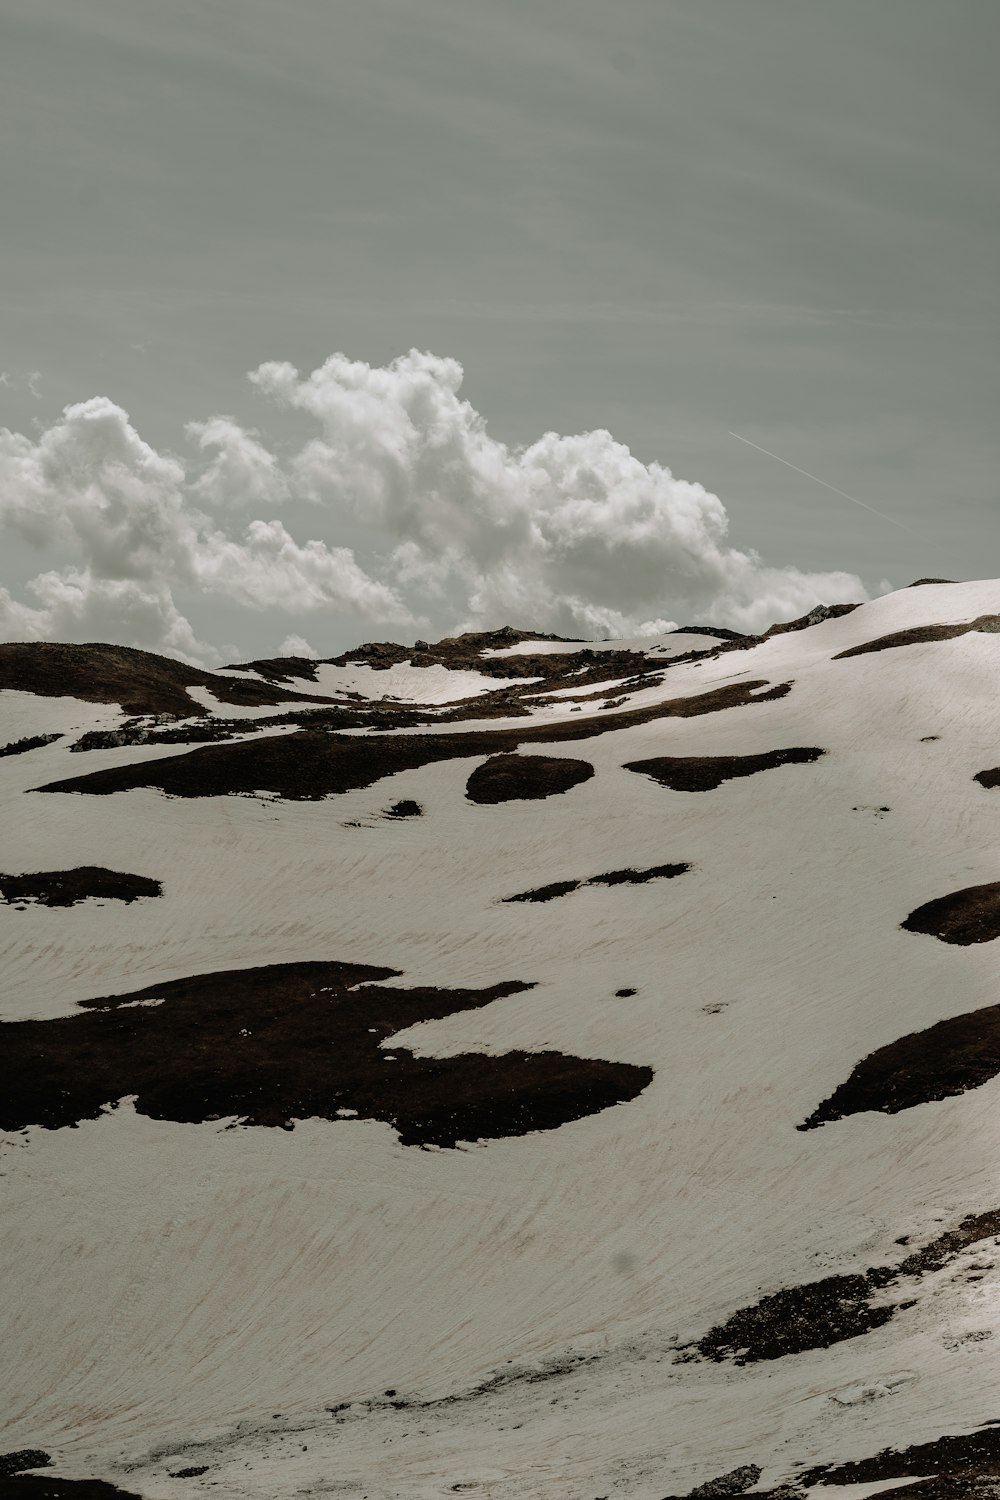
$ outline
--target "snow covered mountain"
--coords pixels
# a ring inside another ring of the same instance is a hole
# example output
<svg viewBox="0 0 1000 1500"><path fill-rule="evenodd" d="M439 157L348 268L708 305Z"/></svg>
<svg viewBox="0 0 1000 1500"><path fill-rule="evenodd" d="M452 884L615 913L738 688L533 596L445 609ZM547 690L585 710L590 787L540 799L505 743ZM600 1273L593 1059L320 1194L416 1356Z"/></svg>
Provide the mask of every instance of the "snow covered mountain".
<svg viewBox="0 0 1000 1500"><path fill-rule="evenodd" d="M1000 994L1000 581L917 586L860 606L821 611L755 639L702 630L631 641L572 643L509 630L413 647L369 644L334 661L266 660L213 672L112 646L0 645L2 1286L0 1497L438 1500L451 1493L508 1500L648 1500L697 1495L959 1496L1000 1494Z"/></svg>

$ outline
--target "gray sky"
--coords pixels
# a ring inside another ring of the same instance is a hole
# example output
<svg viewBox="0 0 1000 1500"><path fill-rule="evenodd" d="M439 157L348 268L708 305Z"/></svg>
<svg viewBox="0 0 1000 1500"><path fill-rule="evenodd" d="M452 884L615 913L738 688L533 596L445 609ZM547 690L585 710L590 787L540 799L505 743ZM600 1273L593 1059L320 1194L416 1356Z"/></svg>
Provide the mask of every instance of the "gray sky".
<svg viewBox="0 0 1000 1500"><path fill-rule="evenodd" d="M104 395L127 411L142 438L163 453L185 450L184 424L228 412L277 450L314 436L302 411L279 410L244 378L263 361L289 361L305 374L336 351L378 367L415 346L462 362L465 397L506 445L605 427L646 465L657 461L720 496L730 516L729 543L779 567L858 574L870 591L927 573L955 577L995 574L998 129L995 66L1000 36L997 0L564 0L35 0L0 0L0 203L3 209L0 424L36 439L68 403ZM241 625L181 579L175 591L202 636L274 649L276 625ZM284 519L297 538L360 546L353 523L295 508ZM65 560L28 547L23 527L8 543L6 583L17 599L31 573ZM732 429L912 528L891 525L727 435ZM356 627L294 620L283 622L323 647Z"/></svg>

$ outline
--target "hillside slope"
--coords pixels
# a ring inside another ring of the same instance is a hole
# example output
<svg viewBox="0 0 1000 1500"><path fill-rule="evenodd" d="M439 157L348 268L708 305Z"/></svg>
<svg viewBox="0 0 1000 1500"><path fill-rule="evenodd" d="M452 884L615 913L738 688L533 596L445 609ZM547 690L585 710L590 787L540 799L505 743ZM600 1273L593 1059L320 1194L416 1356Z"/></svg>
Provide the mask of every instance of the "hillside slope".
<svg viewBox="0 0 1000 1500"><path fill-rule="evenodd" d="M989 1495L1000 1481L1000 740L1000 581L913 588L751 639L699 631L632 642L566 643L511 630L406 649L376 643L328 663L265 661L210 674L112 647L0 646L0 852L2 1281L0 1496L431 1499L455 1493L509 1500L653 1500L698 1494Z"/></svg>

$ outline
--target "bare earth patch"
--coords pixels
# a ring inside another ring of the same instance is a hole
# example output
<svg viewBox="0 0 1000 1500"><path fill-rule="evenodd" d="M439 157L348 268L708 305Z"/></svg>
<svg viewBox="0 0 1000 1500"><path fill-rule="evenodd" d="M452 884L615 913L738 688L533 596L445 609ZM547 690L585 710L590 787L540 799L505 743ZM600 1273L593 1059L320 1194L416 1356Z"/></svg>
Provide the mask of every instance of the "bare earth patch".
<svg viewBox="0 0 1000 1500"><path fill-rule="evenodd" d="M90 1479L72 1480L49 1476L23 1473L6 1477L0 1476L0 1500L142 1500L135 1492L122 1490L108 1482Z"/></svg>
<svg viewBox="0 0 1000 1500"><path fill-rule="evenodd" d="M136 765L110 768L44 785L36 790L104 795L139 787L155 787L175 796L198 797L269 791L291 800L311 800L368 786L398 772L449 759L505 754L532 743L551 744L590 738L619 729L673 717L686 718L784 698L792 684L754 680L638 709L562 722L496 730L426 734L350 736L313 729L287 735L207 746L185 754Z"/></svg>
<svg viewBox="0 0 1000 1500"><path fill-rule="evenodd" d="M690 870L690 863L680 862L641 869L628 868L604 873L583 879L561 881L503 898L503 903L524 902L547 902L589 885L615 886L623 884L636 885L659 879L671 879Z"/></svg>
<svg viewBox="0 0 1000 1500"><path fill-rule="evenodd" d="M970 622L927 625L897 631L839 652L831 659L840 660L890 649L950 639L975 631L989 633L1000 631L1000 615L983 615Z"/></svg>
<svg viewBox="0 0 1000 1500"><path fill-rule="evenodd" d="M574 879L551 882L547 885L513 895L502 899L504 903L542 903L550 901L571 893L580 888L584 882Z"/></svg>
<svg viewBox="0 0 1000 1500"><path fill-rule="evenodd" d="M480 804L496 804L514 800L541 799L564 793L593 777L595 768L588 762L576 759L507 753L490 759L471 772L466 785L466 794L470 801Z"/></svg>
<svg viewBox="0 0 1000 1500"><path fill-rule="evenodd" d="M636 1097L652 1081L653 1069L548 1051L421 1057L406 1049L382 1046L394 1033L417 1023L487 1006L493 1001L533 986L514 981L479 990L389 988L374 982L398 976L394 969L311 961L199 975L123 995L86 1000L72 1017L1 1024L0 1037L9 1082L0 1099L0 1129L19 1130L32 1124L55 1130L94 1118L126 1096L135 1096L135 1110L154 1119L201 1123L231 1117L243 1125L291 1128L298 1119L378 1119L390 1123L404 1144L452 1147L461 1140L508 1137L559 1126Z"/></svg>
<svg viewBox="0 0 1000 1500"><path fill-rule="evenodd" d="M49 733L41 735L25 737L13 742L0 746L0 758L22 754L56 741L63 737L60 733Z"/></svg>
<svg viewBox="0 0 1000 1500"><path fill-rule="evenodd" d="M67 1480L48 1474L35 1474L24 1471L49 1467L51 1460L48 1454L40 1450L21 1450L0 1455L0 1500L141 1500L132 1492L123 1491L108 1482L97 1480Z"/></svg>
<svg viewBox="0 0 1000 1500"><path fill-rule="evenodd" d="M933 1441L914 1445L902 1450L885 1449L870 1458L835 1466L821 1466L802 1472L799 1483L827 1485L865 1484L896 1478L930 1476L925 1482L891 1490L892 1497L922 1497L926 1500L958 1500L964 1496L995 1496L1000 1485L1000 1428L989 1426L967 1434L943 1436Z"/></svg>
<svg viewBox="0 0 1000 1500"><path fill-rule="evenodd" d="M673 790L689 792L702 792L716 789L723 781L752 775L787 764L801 764L815 761L827 752L818 747L793 747L763 753L739 756L683 757L655 757L625 764L624 769L649 776L660 784Z"/></svg>
<svg viewBox="0 0 1000 1500"><path fill-rule="evenodd" d="M911 912L901 925L907 931L932 935L945 942L966 946L994 940L1000 936L1000 881L965 888L928 902Z"/></svg>
<svg viewBox="0 0 1000 1500"><path fill-rule="evenodd" d="M1000 1073L1000 1006L991 1006L939 1022L924 1030L906 1035L860 1060L847 1080L797 1128L806 1130L865 1111L892 1113L959 1094L983 1085Z"/></svg>
<svg viewBox="0 0 1000 1500"><path fill-rule="evenodd" d="M417 801L410 799L403 799L394 803L387 809L385 814L386 818L401 819L422 816L423 808Z"/></svg>
<svg viewBox="0 0 1000 1500"><path fill-rule="evenodd" d="M73 644L35 642L0 644L0 689L15 689L45 696L69 696L89 702L119 704L128 714L169 714L180 717L201 716L208 711L188 695L188 686L207 687L219 701L246 706L268 705L301 699L277 686L231 678L134 648L102 644Z"/></svg>
<svg viewBox="0 0 1000 1500"><path fill-rule="evenodd" d="M96 867L79 867L69 870L36 872L20 874L0 874L0 899L8 903L30 901L52 907L67 907L89 899L114 900L129 903L141 898L158 897L163 894L160 882L148 877Z"/></svg>
<svg viewBox="0 0 1000 1500"><path fill-rule="evenodd" d="M230 664L225 670L230 671L253 672L271 682L293 682L297 680L316 682L319 662L311 658L291 656L281 658L261 659L239 664Z"/></svg>
<svg viewBox="0 0 1000 1500"><path fill-rule="evenodd" d="M864 1334L891 1320L908 1301L875 1301L884 1289L906 1279L917 1279L940 1270L968 1248L1000 1236L1000 1213L993 1210L968 1217L892 1266L876 1266L855 1274L831 1276L773 1293L731 1315L725 1322L713 1328L692 1347L702 1356L718 1362L726 1359L742 1365L829 1346Z"/></svg>

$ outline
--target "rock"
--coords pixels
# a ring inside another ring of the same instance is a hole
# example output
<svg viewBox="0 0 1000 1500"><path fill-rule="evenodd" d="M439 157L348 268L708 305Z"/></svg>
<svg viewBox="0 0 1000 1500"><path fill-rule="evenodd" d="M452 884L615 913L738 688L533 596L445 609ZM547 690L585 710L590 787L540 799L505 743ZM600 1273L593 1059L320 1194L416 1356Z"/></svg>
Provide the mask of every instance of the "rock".
<svg viewBox="0 0 1000 1500"><path fill-rule="evenodd" d="M727 1497L741 1494L757 1483L761 1476L761 1470L758 1466L752 1464L741 1466L727 1473L717 1477L690 1491L690 1500L715 1500L715 1497Z"/></svg>

